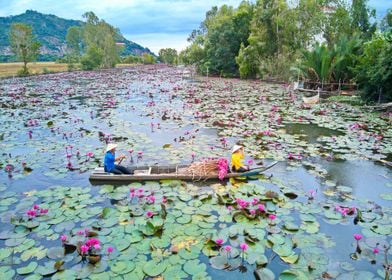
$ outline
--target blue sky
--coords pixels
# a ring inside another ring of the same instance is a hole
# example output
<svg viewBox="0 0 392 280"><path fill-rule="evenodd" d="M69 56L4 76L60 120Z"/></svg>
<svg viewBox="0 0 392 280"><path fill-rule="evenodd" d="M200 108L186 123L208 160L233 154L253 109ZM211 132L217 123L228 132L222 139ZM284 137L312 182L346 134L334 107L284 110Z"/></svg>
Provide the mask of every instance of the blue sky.
<svg viewBox="0 0 392 280"><path fill-rule="evenodd" d="M96 15L112 25L119 28L124 36L128 39L149 48L156 53L162 48L172 47L179 51L185 48L188 44L186 40L192 30L198 28L200 22L204 20L206 12L214 5L219 6L225 4L237 7L241 0L139 0L62 0L58 1L48 0L0 0L0 16L5 16L21 14L27 9L31 9L43 13L55 14L57 16L69 19L82 19L81 16L85 11L93 11ZM392 0L369 0L369 5L377 10L378 18L384 16L388 8L392 8Z"/></svg>

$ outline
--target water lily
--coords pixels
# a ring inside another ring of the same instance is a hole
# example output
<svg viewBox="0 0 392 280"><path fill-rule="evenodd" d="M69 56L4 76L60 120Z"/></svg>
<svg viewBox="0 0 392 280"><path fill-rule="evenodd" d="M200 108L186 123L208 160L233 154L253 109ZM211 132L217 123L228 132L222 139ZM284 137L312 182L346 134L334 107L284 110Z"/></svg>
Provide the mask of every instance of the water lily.
<svg viewBox="0 0 392 280"><path fill-rule="evenodd" d="M109 246L107 249L108 254L112 253L114 251L113 247Z"/></svg>
<svg viewBox="0 0 392 280"><path fill-rule="evenodd" d="M240 245L240 249L244 252L249 248L248 244L244 243L241 243Z"/></svg>
<svg viewBox="0 0 392 280"><path fill-rule="evenodd" d="M251 215L255 215L256 214L256 210L254 209L253 209L249 210L249 211Z"/></svg>
<svg viewBox="0 0 392 280"><path fill-rule="evenodd" d="M94 153L90 151L91 152L87 152L86 155L86 156L90 158L94 156Z"/></svg>
<svg viewBox="0 0 392 280"><path fill-rule="evenodd" d="M85 245L82 245L80 248L81 251L83 255L87 253L89 249L89 247Z"/></svg>
<svg viewBox="0 0 392 280"><path fill-rule="evenodd" d="M232 249L232 247L230 245L226 245L225 247L224 245L224 249L226 252L230 252Z"/></svg>
<svg viewBox="0 0 392 280"><path fill-rule="evenodd" d="M153 216L153 212L151 211L147 211L146 214L147 217L150 218Z"/></svg>
<svg viewBox="0 0 392 280"><path fill-rule="evenodd" d="M39 205L35 204L33 207L34 210L36 210L40 209Z"/></svg>
<svg viewBox="0 0 392 280"><path fill-rule="evenodd" d="M221 246L223 244L224 240L222 239L216 239L215 242L218 246Z"/></svg>
<svg viewBox="0 0 392 280"><path fill-rule="evenodd" d="M259 204L258 206L258 210L262 212L265 212L265 205L263 204Z"/></svg>
<svg viewBox="0 0 392 280"><path fill-rule="evenodd" d="M31 218L34 217L36 217L37 214L35 210L30 210L25 213Z"/></svg>
<svg viewBox="0 0 392 280"><path fill-rule="evenodd" d="M44 208L46 209L42 208L40 210L40 214L47 214L49 210L50 209Z"/></svg>
<svg viewBox="0 0 392 280"><path fill-rule="evenodd" d="M60 238L61 241L63 242L67 241L67 236L65 235L61 235Z"/></svg>
<svg viewBox="0 0 392 280"><path fill-rule="evenodd" d="M354 239L358 241L362 239L362 235L360 234L354 234Z"/></svg>
<svg viewBox="0 0 392 280"><path fill-rule="evenodd" d="M100 244L96 244L94 245L93 246L95 250L100 250L101 248Z"/></svg>
<svg viewBox="0 0 392 280"><path fill-rule="evenodd" d="M258 204L259 203L259 199L257 198L253 198L252 200L252 204L253 206Z"/></svg>
<svg viewBox="0 0 392 280"><path fill-rule="evenodd" d="M373 251L374 254L378 254L380 252L378 248L374 248Z"/></svg>

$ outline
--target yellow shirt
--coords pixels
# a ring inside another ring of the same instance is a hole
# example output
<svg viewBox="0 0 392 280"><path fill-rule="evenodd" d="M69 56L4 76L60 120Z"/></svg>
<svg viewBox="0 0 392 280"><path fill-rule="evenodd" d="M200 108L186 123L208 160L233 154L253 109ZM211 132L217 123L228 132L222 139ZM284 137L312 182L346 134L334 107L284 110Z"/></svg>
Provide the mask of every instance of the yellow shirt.
<svg viewBox="0 0 392 280"><path fill-rule="evenodd" d="M236 152L232 154L232 159L231 164L232 168L237 170L242 166L243 166L242 160L244 159L244 155L242 153Z"/></svg>

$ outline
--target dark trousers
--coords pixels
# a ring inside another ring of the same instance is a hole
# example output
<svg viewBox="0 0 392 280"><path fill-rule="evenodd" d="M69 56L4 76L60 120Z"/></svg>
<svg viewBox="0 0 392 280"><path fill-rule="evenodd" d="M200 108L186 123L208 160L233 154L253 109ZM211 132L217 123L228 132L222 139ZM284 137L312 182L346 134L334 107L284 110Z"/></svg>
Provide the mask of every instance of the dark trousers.
<svg viewBox="0 0 392 280"><path fill-rule="evenodd" d="M119 165L115 165L114 169L110 171L110 173L119 174L132 174L128 169L123 166Z"/></svg>

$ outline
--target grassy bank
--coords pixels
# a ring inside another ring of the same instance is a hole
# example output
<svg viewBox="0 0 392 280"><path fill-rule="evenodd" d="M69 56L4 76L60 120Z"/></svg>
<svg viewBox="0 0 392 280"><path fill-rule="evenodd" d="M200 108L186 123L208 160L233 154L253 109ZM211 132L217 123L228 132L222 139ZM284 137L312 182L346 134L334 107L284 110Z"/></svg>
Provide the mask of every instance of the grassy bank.
<svg viewBox="0 0 392 280"><path fill-rule="evenodd" d="M28 63L27 66L31 74L41 74L47 72L60 72L67 71L67 64L63 63L49 62L35 62L33 63ZM0 63L0 77L9 77L16 76L18 71L23 67L23 63L21 62L16 62L14 63Z"/></svg>
<svg viewBox="0 0 392 280"><path fill-rule="evenodd" d="M67 63L45 62L35 62L33 63L28 63L27 66L29 70L32 75L49 73L50 72L61 72L68 71ZM23 62L15 62L13 63L0 63L0 77L11 77L16 76L18 71L23 67ZM115 68L122 68L131 66L135 66L135 64L117 64Z"/></svg>

